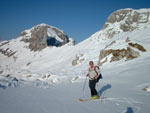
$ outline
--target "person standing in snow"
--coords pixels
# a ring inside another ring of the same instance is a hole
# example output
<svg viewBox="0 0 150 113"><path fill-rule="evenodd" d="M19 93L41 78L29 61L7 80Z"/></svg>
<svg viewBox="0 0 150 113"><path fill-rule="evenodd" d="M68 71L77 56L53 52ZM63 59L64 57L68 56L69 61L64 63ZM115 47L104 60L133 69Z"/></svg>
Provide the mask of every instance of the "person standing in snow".
<svg viewBox="0 0 150 113"><path fill-rule="evenodd" d="M90 61L89 64L90 66L88 70L88 75L87 73L86 77L89 77L89 86L91 93L91 99L98 99L99 97L97 91L95 87L97 82L97 78L99 77L100 73L100 71L98 67L96 66L94 66L94 62L92 61Z"/></svg>

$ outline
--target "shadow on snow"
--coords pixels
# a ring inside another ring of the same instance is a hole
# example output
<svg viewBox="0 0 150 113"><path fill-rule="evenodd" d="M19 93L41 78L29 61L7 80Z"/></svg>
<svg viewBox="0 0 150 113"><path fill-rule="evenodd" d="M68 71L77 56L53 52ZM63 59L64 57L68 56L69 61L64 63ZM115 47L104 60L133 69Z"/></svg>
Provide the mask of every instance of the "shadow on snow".
<svg viewBox="0 0 150 113"><path fill-rule="evenodd" d="M111 88L111 86L112 85L108 84L104 86L98 91L99 96L103 96L101 95L107 90Z"/></svg>
<svg viewBox="0 0 150 113"><path fill-rule="evenodd" d="M128 107L126 112L124 113L134 113L132 108L130 107Z"/></svg>

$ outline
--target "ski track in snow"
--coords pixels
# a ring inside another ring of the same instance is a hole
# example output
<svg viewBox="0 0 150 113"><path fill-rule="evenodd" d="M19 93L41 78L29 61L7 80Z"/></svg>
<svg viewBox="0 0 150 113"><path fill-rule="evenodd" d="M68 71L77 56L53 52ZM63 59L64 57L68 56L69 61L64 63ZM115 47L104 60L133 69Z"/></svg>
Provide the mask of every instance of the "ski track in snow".
<svg viewBox="0 0 150 113"><path fill-rule="evenodd" d="M123 103L128 105L126 106L130 106L133 110L134 108L134 112L136 113L140 113L139 112L141 108L141 107L144 103L132 100L131 100L127 98L110 98L112 97L108 98L102 99L102 101L100 102L107 103L110 101L112 101L118 106L119 106ZM121 113L125 113L123 112L125 111L121 112Z"/></svg>

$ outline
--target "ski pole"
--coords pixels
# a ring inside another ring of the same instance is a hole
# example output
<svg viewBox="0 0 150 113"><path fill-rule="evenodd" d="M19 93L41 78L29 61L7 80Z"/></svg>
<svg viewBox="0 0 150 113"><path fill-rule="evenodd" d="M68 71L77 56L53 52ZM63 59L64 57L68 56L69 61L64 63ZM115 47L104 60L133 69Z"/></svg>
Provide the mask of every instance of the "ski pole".
<svg viewBox="0 0 150 113"><path fill-rule="evenodd" d="M87 77L86 77L83 87L83 93L84 91L87 79Z"/></svg>

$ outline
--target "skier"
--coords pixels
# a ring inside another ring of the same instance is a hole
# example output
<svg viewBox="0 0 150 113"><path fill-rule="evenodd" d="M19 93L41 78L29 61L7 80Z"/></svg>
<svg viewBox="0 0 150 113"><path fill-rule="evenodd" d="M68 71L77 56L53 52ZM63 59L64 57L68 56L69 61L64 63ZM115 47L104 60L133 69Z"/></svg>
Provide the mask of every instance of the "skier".
<svg viewBox="0 0 150 113"><path fill-rule="evenodd" d="M91 93L91 98L89 99L98 99L99 97L97 91L95 87L97 82L97 78L99 77L100 73L100 71L98 67L96 66L94 66L94 62L92 61L90 61L89 64L90 66L88 70L88 75L87 73L86 77L89 77L89 86Z"/></svg>

